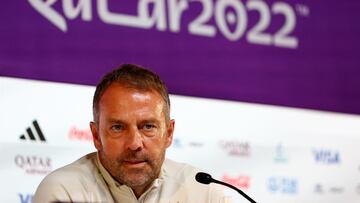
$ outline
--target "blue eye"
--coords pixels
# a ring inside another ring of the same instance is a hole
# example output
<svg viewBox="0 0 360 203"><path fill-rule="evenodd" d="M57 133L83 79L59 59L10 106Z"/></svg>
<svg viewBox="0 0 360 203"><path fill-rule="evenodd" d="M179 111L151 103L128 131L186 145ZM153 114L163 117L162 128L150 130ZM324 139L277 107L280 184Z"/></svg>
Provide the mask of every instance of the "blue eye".
<svg viewBox="0 0 360 203"><path fill-rule="evenodd" d="M145 129L143 130L151 130L155 128L156 126L152 124L145 124L143 128Z"/></svg>
<svg viewBox="0 0 360 203"><path fill-rule="evenodd" d="M118 124L116 125L112 125L111 128L112 131L118 132L122 130L123 130L123 126Z"/></svg>

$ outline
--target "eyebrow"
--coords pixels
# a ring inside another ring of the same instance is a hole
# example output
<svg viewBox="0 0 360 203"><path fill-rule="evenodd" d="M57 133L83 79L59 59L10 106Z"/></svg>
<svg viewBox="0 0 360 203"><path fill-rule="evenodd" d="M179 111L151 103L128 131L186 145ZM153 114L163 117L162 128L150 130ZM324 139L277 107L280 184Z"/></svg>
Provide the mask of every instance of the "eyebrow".
<svg viewBox="0 0 360 203"><path fill-rule="evenodd" d="M139 122L142 123L154 123L158 124L162 122L157 119L153 118L146 118L148 119L144 119ZM106 121L110 123L115 123L126 124L126 122L120 119L110 118L109 117Z"/></svg>
<svg viewBox="0 0 360 203"><path fill-rule="evenodd" d="M124 121L120 119L108 118L106 121L110 123L122 123L123 124L127 122L124 122Z"/></svg>
<svg viewBox="0 0 360 203"><path fill-rule="evenodd" d="M148 119L145 119L140 122L141 124L146 123L153 123L160 124L161 122L159 120L152 118Z"/></svg>

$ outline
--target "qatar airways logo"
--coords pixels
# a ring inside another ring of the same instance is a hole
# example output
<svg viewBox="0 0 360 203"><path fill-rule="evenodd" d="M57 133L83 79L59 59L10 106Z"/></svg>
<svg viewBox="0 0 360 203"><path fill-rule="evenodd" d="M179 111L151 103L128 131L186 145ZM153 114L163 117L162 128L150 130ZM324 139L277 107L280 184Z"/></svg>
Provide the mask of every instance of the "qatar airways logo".
<svg viewBox="0 0 360 203"><path fill-rule="evenodd" d="M219 143L220 147L224 150L231 156L235 156L246 157L250 156L250 146L248 142L242 142L235 140L221 140Z"/></svg>
<svg viewBox="0 0 360 203"><path fill-rule="evenodd" d="M14 158L15 165L19 168L23 170L28 174L35 175L45 175L51 172L52 170L52 166L51 159L48 157L42 157L35 155L23 155L17 154Z"/></svg>
<svg viewBox="0 0 360 203"><path fill-rule="evenodd" d="M237 176L229 176L225 174L221 179L222 181L234 186L238 188L245 189L249 189L250 187L250 176L241 175Z"/></svg>
<svg viewBox="0 0 360 203"><path fill-rule="evenodd" d="M129 7L128 3L136 4L137 9L136 14L128 14L111 11L109 0L99 0L95 1L89 0L28 0L29 4L38 12L50 22L62 31L67 33L68 29L67 20L72 20L79 17L84 21L91 22L94 16L92 6L96 5L97 14L102 22L113 25L145 29L150 29L154 28L159 31L169 31L173 33L178 33L185 30L190 34L205 37L215 37L218 33L222 34L225 38L231 41L237 41L244 38L248 43L260 45L296 49L299 44L299 39L294 34L297 24L297 17L310 17L310 10L308 6L304 4L295 4L293 5L281 0L274 2L255 0L241 1L243 0L137 0L139 1L129 0L126 4L122 1L117 1L118 4L122 3L124 7ZM192 19L184 21L183 17L186 12L189 11L191 6L200 6L202 9L192 16ZM274 25L279 28L272 32L267 31ZM285 19L279 23L272 20L280 17ZM254 18L255 24L250 26L250 22L249 18ZM62 12L56 10L55 8L62 8Z"/></svg>

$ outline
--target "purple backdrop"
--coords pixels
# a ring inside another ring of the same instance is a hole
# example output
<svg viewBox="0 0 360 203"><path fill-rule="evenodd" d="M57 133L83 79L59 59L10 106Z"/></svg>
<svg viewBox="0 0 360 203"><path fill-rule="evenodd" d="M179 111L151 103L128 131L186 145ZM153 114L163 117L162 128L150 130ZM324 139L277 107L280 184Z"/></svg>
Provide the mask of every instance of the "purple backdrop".
<svg viewBox="0 0 360 203"><path fill-rule="evenodd" d="M172 94L187 95L234 100L360 114L360 55L358 49L360 45L360 27L358 21L360 17L360 2L327 0L315 1L263 1L256 3L252 1L228 0L207 1L165 0L157 0L157 4L149 5L146 11L138 11L137 6L141 4L146 5L146 1L122 0L117 1L95 0L74 1L75 5L79 2L83 3L81 13L77 13L61 1L27 0L15 0L0 2L0 75L25 78L94 85L105 72L122 63L135 63L149 67L160 75L165 80ZM142 20L149 23L147 28L142 28L121 23L118 17L121 13L135 17L148 13L151 18L158 14L157 24L151 24L149 20ZM259 39L250 39L255 26L259 26L262 34ZM288 42L277 42L275 39L283 28ZM203 21L205 26L194 26L194 19ZM176 12L170 9L173 4L176 11L184 10L177 19ZM164 12L156 11L161 5L164 1ZM110 14L119 15L111 21ZM106 10L107 14L101 14L101 8ZM224 28L221 20L228 22ZM89 1L91 9L86 11ZM192 24L194 32L189 28Z"/></svg>

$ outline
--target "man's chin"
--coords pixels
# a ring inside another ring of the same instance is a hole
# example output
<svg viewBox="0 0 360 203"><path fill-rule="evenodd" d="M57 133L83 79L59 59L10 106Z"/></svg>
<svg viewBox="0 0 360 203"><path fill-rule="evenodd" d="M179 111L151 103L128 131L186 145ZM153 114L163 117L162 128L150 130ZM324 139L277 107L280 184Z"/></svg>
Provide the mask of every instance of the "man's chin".
<svg viewBox="0 0 360 203"><path fill-rule="evenodd" d="M155 178L149 166L145 163L138 163L136 164L123 164L120 171L122 172L118 175L120 175L120 179L122 183L127 185L131 187L134 186L140 186L145 185L149 182L152 182Z"/></svg>
<svg viewBox="0 0 360 203"><path fill-rule="evenodd" d="M149 184L153 181L151 178L152 177L141 175L130 175L126 177L127 178L123 181L123 185L124 184L132 188L137 187L141 187L145 186Z"/></svg>

